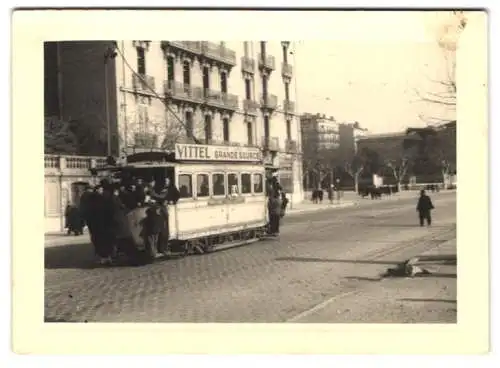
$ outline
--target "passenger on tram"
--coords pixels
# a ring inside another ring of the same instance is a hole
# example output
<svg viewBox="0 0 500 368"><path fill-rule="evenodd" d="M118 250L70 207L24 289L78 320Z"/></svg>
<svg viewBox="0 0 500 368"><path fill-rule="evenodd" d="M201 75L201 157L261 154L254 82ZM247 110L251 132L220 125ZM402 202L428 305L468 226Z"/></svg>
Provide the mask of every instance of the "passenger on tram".
<svg viewBox="0 0 500 368"><path fill-rule="evenodd" d="M137 194L138 203L139 203L142 205L144 203L145 195L145 186L142 178L137 178L135 185Z"/></svg>
<svg viewBox="0 0 500 368"><path fill-rule="evenodd" d="M130 189L129 191L122 182L122 185L120 185L120 190L119 197L121 201L124 205L128 211L129 211L135 208L136 204Z"/></svg>
<svg viewBox="0 0 500 368"><path fill-rule="evenodd" d="M111 207L110 210L112 218L111 224L112 254L116 256L119 252L133 257L134 255L130 253L131 248L132 236L126 215L128 211L127 208L120 198L120 191L117 187L112 190L112 195L109 203Z"/></svg>
<svg viewBox="0 0 500 368"><path fill-rule="evenodd" d="M158 244L158 251L162 253L166 252L165 246L168 242L170 236L169 227L169 220L168 209L166 204L176 204L180 197L180 193L176 186L171 182L170 178L166 177L164 186L161 190L154 180L150 184L151 189L149 189L148 194L154 201L160 205L160 213L163 217L165 226L163 228L162 232L159 237Z"/></svg>
<svg viewBox="0 0 500 368"><path fill-rule="evenodd" d="M146 210L146 218L142 222L143 230L142 234L144 239L144 242L149 253L152 257L156 257L160 253L159 244L160 237L165 227L165 222L163 217L160 213L160 207L156 205L153 205Z"/></svg>

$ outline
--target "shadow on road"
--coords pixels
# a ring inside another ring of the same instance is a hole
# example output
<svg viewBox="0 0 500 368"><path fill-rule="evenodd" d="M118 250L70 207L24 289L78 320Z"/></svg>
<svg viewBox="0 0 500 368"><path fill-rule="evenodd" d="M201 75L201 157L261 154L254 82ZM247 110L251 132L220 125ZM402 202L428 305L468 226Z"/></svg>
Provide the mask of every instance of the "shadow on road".
<svg viewBox="0 0 500 368"><path fill-rule="evenodd" d="M94 250L92 244L86 243L84 244L74 244L51 247L45 248L44 259L44 265L46 269L76 268L87 269L97 268L100 265L96 265L94 259Z"/></svg>
<svg viewBox="0 0 500 368"><path fill-rule="evenodd" d="M401 298L403 299L398 299L398 301L413 302L418 302L429 303L433 302L448 303L455 304L458 302L455 300L435 299L425 299L407 298Z"/></svg>
<svg viewBox="0 0 500 368"><path fill-rule="evenodd" d="M363 277L353 276L349 276L344 278L348 280L363 281L381 281L381 278L375 278Z"/></svg>
<svg viewBox="0 0 500 368"><path fill-rule="evenodd" d="M276 261L280 261L303 262L316 262L339 263L345 263L368 264L379 264L383 265L392 264L399 264L401 261L388 261L366 260L357 260L341 259L319 258L295 257L283 257L279 258L275 258Z"/></svg>
<svg viewBox="0 0 500 368"><path fill-rule="evenodd" d="M432 272L428 274L418 274L413 277L415 278L457 278L457 274L455 273L440 273Z"/></svg>

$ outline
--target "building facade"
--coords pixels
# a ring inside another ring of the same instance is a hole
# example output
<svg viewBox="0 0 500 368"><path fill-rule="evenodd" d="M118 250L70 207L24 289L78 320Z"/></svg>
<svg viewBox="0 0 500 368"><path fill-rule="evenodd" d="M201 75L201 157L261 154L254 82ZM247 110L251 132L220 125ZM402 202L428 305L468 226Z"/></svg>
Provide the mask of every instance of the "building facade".
<svg viewBox="0 0 500 368"><path fill-rule="evenodd" d="M175 142L191 142L207 144L244 145L261 147L269 173L275 171L293 203L303 200L301 181L302 171L300 123L296 109L295 79L293 67L292 43L284 41L236 41L232 42L184 41L109 41L61 42L46 46L46 64L55 65L57 72L46 70L46 115L57 115L63 120L73 120L93 131L91 149L79 154L122 156L135 151L155 148L172 149Z"/></svg>

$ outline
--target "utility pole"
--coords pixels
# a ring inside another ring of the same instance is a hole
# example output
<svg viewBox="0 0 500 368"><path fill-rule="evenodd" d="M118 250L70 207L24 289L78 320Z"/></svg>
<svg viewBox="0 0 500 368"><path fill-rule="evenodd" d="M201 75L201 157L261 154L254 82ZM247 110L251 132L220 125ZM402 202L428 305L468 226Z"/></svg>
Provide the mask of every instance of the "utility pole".
<svg viewBox="0 0 500 368"><path fill-rule="evenodd" d="M109 106L109 96L108 73L108 61L115 58L117 54L115 50L115 45L113 42L113 45L108 47L107 48L104 54L104 61L105 97L105 113L106 117L107 137L107 156L110 157L111 155L111 128Z"/></svg>

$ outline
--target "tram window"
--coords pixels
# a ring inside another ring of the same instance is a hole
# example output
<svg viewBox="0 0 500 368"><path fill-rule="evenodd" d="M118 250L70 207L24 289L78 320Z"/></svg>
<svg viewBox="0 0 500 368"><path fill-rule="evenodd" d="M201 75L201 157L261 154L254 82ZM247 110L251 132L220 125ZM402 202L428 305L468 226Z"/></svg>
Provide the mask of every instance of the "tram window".
<svg viewBox="0 0 500 368"><path fill-rule="evenodd" d="M209 176L206 174L198 174L197 177L197 197L205 197L209 196Z"/></svg>
<svg viewBox="0 0 500 368"><path fill-rule="evenodd" d="M226 195L225 185L224 180L224 174L214 174L212 175L213 189L213 195L216 196L221 196Z"/></svg>
<svg viewBox="0 0 500 368"><path fill-rule="evenodd" d="M241 173L241 192L242 194L246 194L251 193L251 175L247 173L243 173L242 175Z"/></svg>
<svg viewBox="0 0 500 368"><path fill-rule="evenodd" d="M192 176L188 174L180 174L178 178L180 197L181 198L188 198L192 197Z"/></svg>
<svg viewBox="0 0 500 368"><path fill-rule="evenodd" d="M254 174L253 175L253 189L254 193L262 193L263 191L263 181L262 174L258 174L256 173Z"/></svg>
<svg viewBox="0 0 500 368"><path fill-rule="evenodd" d="M228 175L228 185L229 191L231 195L235 195L239 194L239 190L238 175L233 173L229 174Z"/></svg>

